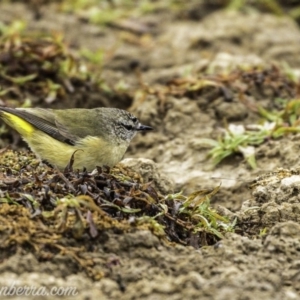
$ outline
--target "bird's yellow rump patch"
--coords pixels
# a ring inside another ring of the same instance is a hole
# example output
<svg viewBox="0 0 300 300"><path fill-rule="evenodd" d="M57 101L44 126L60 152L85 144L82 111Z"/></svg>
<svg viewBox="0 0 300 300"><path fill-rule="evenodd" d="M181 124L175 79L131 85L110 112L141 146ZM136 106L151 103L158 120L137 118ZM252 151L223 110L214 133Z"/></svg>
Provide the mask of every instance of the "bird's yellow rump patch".
<svg viewBox="0 0 300 300"><path fill-rule="evenodd" d="M35 129L32 125L23 119L17 116L7 112L0 112L7 123L9 125L17 131L23 136L26 138L26 137L31 136Z"/></svg>

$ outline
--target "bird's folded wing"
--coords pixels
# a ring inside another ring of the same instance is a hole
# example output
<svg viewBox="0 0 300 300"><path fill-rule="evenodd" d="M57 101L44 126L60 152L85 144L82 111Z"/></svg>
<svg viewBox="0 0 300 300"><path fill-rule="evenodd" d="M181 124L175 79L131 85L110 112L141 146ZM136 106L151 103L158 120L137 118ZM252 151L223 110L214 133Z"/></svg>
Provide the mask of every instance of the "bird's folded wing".
<svg viewBox="0 0 300 300"><path fill-rule="evenodd" d="M51 110L41 109L36 108L34 109L17 109L5 107L1 107L0 110L14 115L19 117L23 119L41 131L56 139L60 141L71 145L75 144L78 137L69 133L67 129L61 124L58 125L54 114Z"/></svg>

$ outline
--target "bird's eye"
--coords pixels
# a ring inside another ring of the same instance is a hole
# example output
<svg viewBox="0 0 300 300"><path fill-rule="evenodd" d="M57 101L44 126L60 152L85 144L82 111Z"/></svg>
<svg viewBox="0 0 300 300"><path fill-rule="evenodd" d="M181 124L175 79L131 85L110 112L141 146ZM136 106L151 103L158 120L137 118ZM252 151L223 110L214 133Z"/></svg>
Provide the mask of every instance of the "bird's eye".
<svg viewBox="0 0 300 300"><path fill-rule="evenodd" d="M124 127L128 130L132 130L133 128L133 126L132 125L124 124L125 123L122 124L123 126Z"/></svg>
<svg viewBox="0 0 300 300"><path fill-rule="evenodd" d="M133 117L132 120L134 123L137 122L137 118L135 117Z"/></svg>

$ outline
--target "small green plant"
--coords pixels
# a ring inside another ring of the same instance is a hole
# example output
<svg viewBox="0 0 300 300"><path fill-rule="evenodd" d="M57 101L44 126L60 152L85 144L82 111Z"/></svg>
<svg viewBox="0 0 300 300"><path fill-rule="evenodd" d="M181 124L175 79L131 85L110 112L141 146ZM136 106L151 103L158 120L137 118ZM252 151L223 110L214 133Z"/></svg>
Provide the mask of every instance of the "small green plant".
<svg viewBox="0 0 300 300"><path fill-rule="evenodd" d="M194 244L203 244L207 243L208 236L212 237L216 237L219 239L223 238L223 233L226 232L233 231L237 220L230 221L225 217L218 214L210 205L210 199L219 191L220 185L212 190L202 190L194 192L188 196L184 196L182 193L172 194L165 197L164 200L165 204L161 203L162 211L160 215L163 215L172 221L177 228L178 237L187 233L195 239ZM173 203L173 207L177 208L172 214L168 205L170 202ZM203 240L200 243L196 240ZM214 239L214 243L218 240ZM155 216L159 218L159 215Z"/></svg>
<svg viewBox="0 0 300 300"><path fill-rule="evenodd" d="M256 168L255 151L255 147L270 139L276 139L291 133L300 133L300 121L298 116L300 115L300 99L289 100L277 99L277 102L283 105L283 109L278 111L269 111L261 107L258 107L258 112L263 119L261 124L254 124L246 126L230 124L222 130L222 135L217 140L209 139L201 139L202 143L212 147L208 154L212 159L215 166L226 158L235 153L241 153L247 162L253 169Z"/></svg>
<svg viewBox="0 0 300 300"><path fill-rule="evenodd" d="M259 237L262 237L266 235L268 231L267 228L264 228L260 229L259 233Z"/></svg>
<svg viewBox="0 0 300 300"><path fill-rule="evenodd" d="M258 0L254 1L242 0L230 0L228 4L227 5L227 9L238 10L244 9L255 8L258 10L260 9L267 10L267 11L276 15L282 15L284 14L284 10L278 2L277 0Z"/></svg>
<svg viewBox="0 0 300 300"><path fill-rule="evenodd" d="M214 165L218 164L227 157L235 153L241 153L247 162L252 168L256 168L255 151L254 146L263 143L265 139L269 136L270 132L272 129L273 123L267 123L267 121L264 125L256 126L256 131L248 130L242 125L237 126L233 125L229 125L226 129L223 130L223 134L218 140L206 139L202 139L202 142L212 147L208 154L212 158Z"/></svg>
<svg viewBox="0 0 300 300"><path fill-rule="evenodd" d="M147 0L133 1L110 1L88 0L65 0L60 4L60 9L65 12L70 12L74 13L82 18L84 18L90 22L95 24L104 25L117 21L123 18L139 17L145 14L164 9L167 10L178 11L188 4L183 1L174 0L156 1Z"/></svg>

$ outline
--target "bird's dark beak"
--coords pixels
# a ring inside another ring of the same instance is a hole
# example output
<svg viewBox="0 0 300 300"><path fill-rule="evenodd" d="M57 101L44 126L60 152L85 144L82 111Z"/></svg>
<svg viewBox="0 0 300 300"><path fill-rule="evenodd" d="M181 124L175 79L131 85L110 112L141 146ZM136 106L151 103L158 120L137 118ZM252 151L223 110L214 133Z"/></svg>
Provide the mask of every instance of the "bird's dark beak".
<svg viewBox="0 0 300 300"><path fill-rule="evenodd" d="M140 124L137 126L137 131L148 131L154 129L152 127Z"/></svg>

